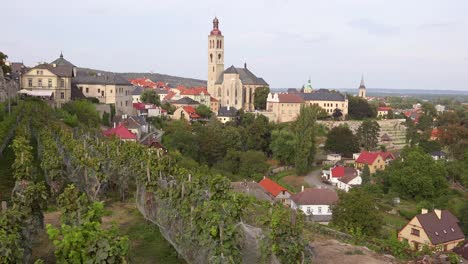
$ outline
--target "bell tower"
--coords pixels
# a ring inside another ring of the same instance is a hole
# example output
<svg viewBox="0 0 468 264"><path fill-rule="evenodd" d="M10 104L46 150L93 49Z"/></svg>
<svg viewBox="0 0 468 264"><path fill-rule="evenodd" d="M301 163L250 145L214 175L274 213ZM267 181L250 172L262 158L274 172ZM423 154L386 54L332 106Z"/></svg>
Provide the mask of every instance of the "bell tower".
<svg viewBox="0 0 468 264"><path fill-rule="evenodd" d="M219 20L215 17L213 21L213 28L210 33L208 37L208 70L207 89L211 96L219 100L221 96L216 90L215 83L220 76L224 70L224 38L219 28Z"/></svg>
<svg viewBox="0 0 468 264"><path fill-rule="evenodd" d="M359 91L358 96L362 98L366 99L366 88L364 82L364 77L362 76L359 88Z"/></svg>

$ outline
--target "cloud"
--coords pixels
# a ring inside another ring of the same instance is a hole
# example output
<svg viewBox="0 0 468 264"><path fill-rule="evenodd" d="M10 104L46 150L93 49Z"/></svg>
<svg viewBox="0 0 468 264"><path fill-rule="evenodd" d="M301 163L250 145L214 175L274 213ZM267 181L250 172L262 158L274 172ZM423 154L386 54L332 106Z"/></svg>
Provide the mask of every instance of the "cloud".
<svg viewBox="0 0 468 264"><path fill-rule="evenodd" d="M457 23L453 22L441 22L439 23L428 23L420 25L418 28L422 30L437 30L452 29L457 27L458 25Z"/></svg>
<svg viewBox="0 0 468 264"><path fill-rule="evenodd" d="M366 31L368 34L381 36L386 35L395 35L399 33L399 28L394 26L384 24L368 19L355 19L357 20L353 20L348 23L352 28L364 31Z"/></svg>

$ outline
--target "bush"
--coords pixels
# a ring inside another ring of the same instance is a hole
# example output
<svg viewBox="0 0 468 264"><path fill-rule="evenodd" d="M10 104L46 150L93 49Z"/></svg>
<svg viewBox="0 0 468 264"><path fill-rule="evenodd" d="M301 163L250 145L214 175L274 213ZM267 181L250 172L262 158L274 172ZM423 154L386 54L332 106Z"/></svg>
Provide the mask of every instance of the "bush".
<svg viewBox="0 0 468 264"><path fill-rule="evenodd" d="M401 210L398 210L399 215L407 219L407 220L411 220L413 217L417 215L417 212L404 210L403 209L399 209Z"/></svg>

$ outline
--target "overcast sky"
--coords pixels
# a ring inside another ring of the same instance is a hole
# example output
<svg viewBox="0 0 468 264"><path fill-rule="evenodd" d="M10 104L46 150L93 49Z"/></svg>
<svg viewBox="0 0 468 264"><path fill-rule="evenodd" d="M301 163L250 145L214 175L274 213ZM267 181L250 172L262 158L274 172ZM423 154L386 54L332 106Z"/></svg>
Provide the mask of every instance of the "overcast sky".
<svg viewBox="0 0 468 264"><path fill-rule="evenodd" d="M79 66L119 72L154 72L207 80L207 37L212 27L212 20L215 15L220 19L220 29L225 37L225 67L232 65L239 67L245 62L256 75L264 78L273 88L300 87L310 77L315 88L348 88L357 87L363 73L368 88L441 89L468 89L468 0L235 0L130 0L1 0L2 32L0 39L0 51L7 53L12 61L22 61L30 67L41 61L53 61L63 51L65 58Z"/></svg>

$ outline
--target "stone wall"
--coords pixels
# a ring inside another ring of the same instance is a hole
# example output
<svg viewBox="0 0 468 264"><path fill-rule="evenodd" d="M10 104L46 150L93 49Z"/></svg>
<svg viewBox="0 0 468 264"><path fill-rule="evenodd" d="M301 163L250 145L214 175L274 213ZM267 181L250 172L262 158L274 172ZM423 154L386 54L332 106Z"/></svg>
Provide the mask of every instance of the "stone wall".
<svg viewBox="0 0 468 264"><path fill-rule="evenodd" d="M19 89L19 85L16 81L12 80L11 80L7 77L5 77L2 70L0 70L0 102L8 101L8 97L13 98L17 96Z"/></svg>

